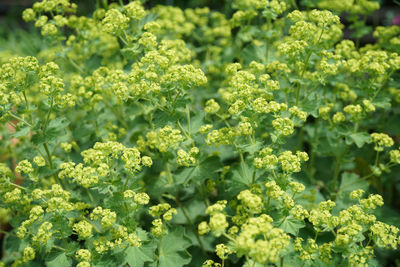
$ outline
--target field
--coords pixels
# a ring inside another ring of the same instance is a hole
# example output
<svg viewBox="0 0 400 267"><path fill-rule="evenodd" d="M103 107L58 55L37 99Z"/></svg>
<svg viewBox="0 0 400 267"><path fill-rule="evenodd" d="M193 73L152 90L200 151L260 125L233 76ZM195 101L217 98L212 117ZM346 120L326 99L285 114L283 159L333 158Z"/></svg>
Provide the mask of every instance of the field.
<svg viewBox="0 0 400 267"><path fill-rule="evenodd" d="M45 0L41 1L1 1L0 7L0 266L97 267L115 266L146 267L217 267L400 266L400 25L400 2L365 0L228 0L148 1L144 0L94 1Z"/></svg>

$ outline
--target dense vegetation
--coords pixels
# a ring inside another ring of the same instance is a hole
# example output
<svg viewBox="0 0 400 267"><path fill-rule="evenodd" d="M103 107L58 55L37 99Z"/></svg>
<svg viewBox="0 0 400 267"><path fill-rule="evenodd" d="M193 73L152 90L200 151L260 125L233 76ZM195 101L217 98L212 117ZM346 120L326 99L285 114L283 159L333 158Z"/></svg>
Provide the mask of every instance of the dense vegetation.
<svg viewBox="0 0 400 267"><path fill-rule="evenodd" d="M246 266L399 266L400 188L400 88L400 27L395 25L371 27L367 22L367 16L381 7L378 2L366 0L329 0L311 1L244 0L224 1L217 5L183 9L172 5L152 5L139 1L97 1L95 10L89 14L79 11L79 6L67 0L43 0L22 12L22 18L38 29L10 34L1 42L0 61L0 214L2 249L0 266L149 266L168 267L191 266ZM360 39L372 32L375 43L361 44ZM346 26L340 21L342 12L346 12ZM350 39L344 37L344 30L351 30ZM197 1L186 1L187 6L195 5Z"/></svg>

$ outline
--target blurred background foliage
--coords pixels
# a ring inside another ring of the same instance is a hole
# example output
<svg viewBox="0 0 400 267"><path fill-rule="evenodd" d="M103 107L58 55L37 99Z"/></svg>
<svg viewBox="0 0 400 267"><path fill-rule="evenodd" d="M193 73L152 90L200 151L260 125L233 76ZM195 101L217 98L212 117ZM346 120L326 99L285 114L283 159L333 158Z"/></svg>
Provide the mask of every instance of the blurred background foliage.
<svg viewBox="0 0 400 267"><path fill-rule="evenodd" d="M27 24L22 20L21 15L24 9L32 6L35 0L0 0L0 52L5 50L28 55L33 55L41 44L38 32L31 24ZM171 5L178 6L182 8L187 8L208 7L212 10L220 11L229 17L233 12L231 5L232 0L143 0L146 7L149 8L159 5ZM366 21L369 26L400 24L400 1L396 0L376 0L381 4L381 9L371 14ZM102 0L75 0L79 7L78 14L83 15L90 14ZM298 0L296 1L300 9L309 9L315 7L320 0ZM374 39L371 34L362 38L360 44L373 43ZM351 39L351 31L344 30L345 38ZM346 24L346 18L347 14L341 14L342 23ZM118 2L110 0L107 2Z"/></svg>

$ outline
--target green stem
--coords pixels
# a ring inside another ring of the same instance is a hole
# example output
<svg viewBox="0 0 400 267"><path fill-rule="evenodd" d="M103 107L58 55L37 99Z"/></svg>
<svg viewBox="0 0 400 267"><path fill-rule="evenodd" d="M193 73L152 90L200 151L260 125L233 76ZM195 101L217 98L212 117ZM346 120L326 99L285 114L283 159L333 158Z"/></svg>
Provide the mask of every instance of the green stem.
<svg viewBox="0 0 400 267"><path fill-rule="evenodd" d="M47 143L43 143L44 148L47 156L50 168L53 169L53 165L51 156L48 148Z"/></svg>
<svg viewBox="0 0 400 267"><path fill-rule="evenodd" d="M242 153L239 149L238 151L240 156L241 164L241 166L243 173L245 176L247 180L249 185L250 185L251 181L249 177L246 169L245 166L244 158Z"/></svg>
<svg viewBox="0 0 400 267"><path fill-rule="evenodd" d="M27 97L25 91L22 91L24 97L25 103L29 111L29 102L27 101Z"/></svg>
<svg viewBox="0 0 400 267"><path fill-rule="evenodd" d="M306 56L304 67L302 70L300 77L300 81L302 79L307 68L308 68L309 60L312 54L312 50L309 50ZM300 92L300 83L298 83L298 85L296 89L296 106L298 105ZM321 39L324 31L324 27L323 29L322 27L321 32L317 41L315 44L315 46L317 46Z"/></svg>
<svg viewBox="0 0 400 267"><path fill-rule="evenodd" d="M314 241L316 241L319 233L319 231L316 231L314 239Z"/></svg>
<svg viewBox="0 0 400 267"><path fill-rule="evenodd" d="M190 136L190 134L186 132L186 131L182 126L178 120L177 123L177 124L180 129L183 133L187 139L191 139Z"/></svg>
<svg viewBox="0 0 400 267"><path fill-rule="evenodd" d="M43 143L44 148L47 156L49 165L51 170L53 170L53 166L52 157L47 145L47 143ZM58 184L62 185L57 175L53 173L53 175L52 175L55 180Z"/></svg>
<svg viewBox="0 0 400 267"><path fill-rule="evenodd" d="M107 0L103 0L102 2L105 9L107 10L108 8L108 1Z"/></svg>
<svg viewBox="0 0 400 267"><path fill-rule="evenodd" d="M268 195L267 203L267 207L269 210L270 204L270 199L271 199Z"/></svg>
<svg viewBox="0 0 400 267"><path fill-rule="evenodd" d="M265 63L268 63L269 59L269 49L270 47L269 38L266 38L265 41L266 49L265 54L266 52L265 60L266 58ZM271 19L269 16L267 19L267 31L268 33L271 29Z"/></svg>
<svg viewBox="0 0 400 267"><path fill-rule="evenodd" d="M126 179L123 185L123 190L124 192L127 188L128 183L130 179L130 175L129 174L126 178Z"/></svg>
<svg viewBox="0 0 400 267"><path fill-rule="evenodd" d="M295 9L299 9L297 5L296 0L291 0L291 2Z"/></svg>
<svg viewBox="0 0 400 267"><path fill-rule="evenodd" d="M0 229L0 233L5 234L3 235L8 235L11 233Z"/></svg>
<svg viewBox="0 0 400 267"><path fill-rule="evenodd" d="M76 68L80 73L84 73L83 69L72 59L70 58L68 58L68 60L72 66Z"/></svg>
<svg viewBox="0 0 400 267"><path fill-rule="evenodd" d="M8 112L9 115L14 118L24 123L31 128L33 127L31 124L27 122L22 118L17 115L14 114L10 112Z"/></svg>
<svg viewBox="0 0 400 267"><path fill-rule="evenodd" d="M119 36L121 41L127 46L129 45L128 41L126 40L125 39L123 36Z"/></svg>
<svg viewBox="0 0 400 267"><path fill-rule="evenodd" d="M343 152L337 157L335 171L334 170L333 185L333 190L335 191L337 189L337 185L338 177L340 172L340 168L341 166L342 160L344 156L347 152L348 148L347 144Z"/></svg>
<svg viewBox="0 0 400 267"><path fill-rule="evenodd" d="M378 166L379 160L379 151L377 151L375 160L375 164L373 165Z"/></svg>
<svg viewBox="0 0 400 267"><path fill-rule="evenodd" d="M311 153L310 156L308 176L311 184L314 184L314 178L315 170L314 166L315 156L315 151L314 147L317 147L318 139L317 140L318 128L318 120L316 120L315 123L314 127L313 140L313 145L311 149Z"/></svg>
<svg viewBox="0 0 400 267"><path fill-rule="evenodd" d="M26 188L16 184L9 182L9 184L18 188L25 191L28 190Z"/></svg>
<svg viewBox="0 0 400 267"><path fill-rule="evenodd" d="M188 134L190 138L191 127L190 114L190 112L189 105L186 105L186 112L188 127Z"/></svg>
<svg viewBox="0 0 400 267"><path fill-rule="evenodd" d="M169 180L169 184L175 184L175 180L173 178L171 171L169 167L168 161L167 159L166 165L165 163L167 173L168 175Z"/></svg>
<svg viewBox="0 0 400 267"><path fill-rule="evenodd" d="M304 66L300 75L300 81L303 77L305 72L308 67L310 57L311 57L312 52L311 50L307 53ZM296 100L295 105L298 106L300 94L300 88L301 86L299 82L298 81L295 93L296 95Z"/></svg>
<svg viewBox="0 0 400 267"><path fill-rule="evenodd" d="M54 98L52 96L51 98L51 102L50 107L46 116L44 127L43 134L45 135L46 133L50 118L50 116L53 106L54 102Z"/></svg>
<svg viewBox="0 0 400 267"><path fill-rule="evenodd" d="M90 191L88 190L90 189L86 189L87 193L89 197L89 198L94 205L95 203L94 199Z"/></svg>
<svg viewBox="0 0 400 267"><path fill-rule="evenodd" d="M227 120L222 116L216 113L215 115L222 120L223 120L227 127L231 127L231 126Z"/></svg>
<svg viewBox="0 0 400 267"><path fill-rule="evenodd" d="M175 201L181 209L187 221L191 227L199 244L203 254L206 255L207 255L206 251L205 250L203 242L201 240L199 235L193 222L190 218L189 214L186 209L179 200L177 196L176 195Z"/></svg>
<svg viewBox="0 0 400 267"><path fill-rule="evenodd" d="M225 233L223 233L224 238L225 237L229 240L234 242L236 240L234 239Z"/></svg>
<svg viewBox="0 0 400 267"><path fill-rule="evenodd" d="M65 251L67 250L59 246L55 245L53 245L53 248L63 251Z"/></svg>

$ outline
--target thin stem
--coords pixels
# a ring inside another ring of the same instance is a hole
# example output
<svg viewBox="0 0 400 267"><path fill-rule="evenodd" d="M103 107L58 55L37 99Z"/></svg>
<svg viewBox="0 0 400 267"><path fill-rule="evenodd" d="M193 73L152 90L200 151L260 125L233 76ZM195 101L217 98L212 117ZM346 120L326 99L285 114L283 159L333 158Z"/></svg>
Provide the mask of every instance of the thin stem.
<svg viewBox="0 0 400 267"><path fill-rule="evenodd" d="M186 138L191 139L189 133L187 133L180 123L181 122L177 121L178 126L181 130L185 136Z"/></svg>
<svg viewBox="0 0 400 267"><path fill-rule="evenodd" d="M9 184L18 188L25 191L28 190L26 188L16 184L9 182Z"/></svg>
<svg viewBox="0 0 400 267"><path fill-rule="evenodd" d="M123 36L119 36L121 41L127 46L129 45L128 41L126 40L125 39Z"/></svg>
<svg viewBox="0 0 400 267"><path fill-rule="evenodd" d="M235 239L234 239L225 233L222 233L224 234L222 235L231 241L235 241Z"/></svg>
<svg viewBox="0 0 400 267"><path fill-rule="evenodd" d="M186 112L188 127L188 134L190 138L191 127L190 116L190 112L189 105L186 105Z"/></svg>
<svg viewBox="0 0 400 267"><path fill-rule="evenodd" d="M251 183L251 181L249 177L246 169L245 166L244 158L242 153L239 149L238 151L240 156L241 164L241 166L243 173L245 176L249 184Z"/></svg>
<svg viewBox="0 0 400 267"><path fill-rule="evenodd" d="M205 250L203 242L202 242L194 224L190 218L189 214L186 209L179 200L177 196L176 195L175 201L181 209L187 221L192 228L195 235L196 239L197 240L199 244L203 254L206 255L207 255L206 251Z"/></svg>
<svg viewBox="0 0 400 267"><path fill-rule="evenodd" d="M77 69L80 73L84 73L83 69L72 59L70 58L68 58L68 60L71 64L71 65Z"/></svg>
<svg viewBox="0 0 400 267"><path fill-rule="evenodd" d="M103 0L102 3L105 9L107 10L108 8L108 1L107 0Z"/></svg>
<svg viewBox="0 0 400 267"><path fill-rule="evenodd" d="M45 136L45 132L46 133L50 118L50 115L53 107L54 101L53 97L51 97L51 102L50 107L47 114L44 126L44 129L43 132Z"/></svg>
<svg viewBox="0 0 400 267"><path fill-rule="evenodd" d="M220 118L220 119L224 121L224 123L228 126L226 127L231 127L231 126L227 120L222 116L216 113L215 115Z"/></svg>
<svg viewBox="0 0 400 267"><path fill-rule="evenodd" d="M375 164L373 165L377 166L379 162L379 151L377 151L375 160Z"/></svg>
<svg viewBox="0 0 400 267"><path fill-rule="evenodd" d="M313 51L311 50L310 49L306 56L304 67L302 70L300 77L300 81L302 79L304 75L306 70L308 67L309 61ZM296 89L296 106L298 105L300 93L300 88L301 86L299 82L298 85ZM318 45L322 37L324 31L324 27L323 29L322 27L321 32L317 41L315 44L316 45Z"/></svg>
<svg viewBox="0 0 400 267"><path fill-rule="evenodd" d="M94 205L95 203L93 196L89 190L90 189L86 189L87 193L89 197L89 198Z"/></svg>
<svg viewBox="0 0 400 267"><path fill-rule="evenodd" d="M27 122L22 118L17 115L13 114L12 112L8 112L9 115L14 118L24 123L31 128L34 127L29 123Z"/></svg>
<svg viewBox="0 0 400 267"><path fill-rule="evenodd" d="M59 246L55 245L53 245L53 248L63 251L65 251L67 250Z"/></svg>
<svg viewBox="0 0 400 267"><path fill-rule="evenodd" d="M52 157L48 148L47 143L43 143L44 148L48 159L48 162L51 170L52 169L53 171L53 166ZM62 185L57 175L55 174L52 175L55 180L58 184Z"/></svg>
<svg viewBox="0 0 400 267"><path fill-rule="evenodd" d="M175 183L175 181L172 176L171 170L170 170L168 162L166 162L166 170L168 175L169 181L170 185L171 184Z"/></svg>
<svg viewBox="0 0 400 267"><path fill-rule="evenodd" d="M127 188L128 183L130 179L130 175L129 174L126 178L126 179L123 185L123 190L124 192Z"/></svg>
<svg viewBox="0 0 400 267"><path fill-rule="evenodd" d="M11 233L6 231L5 231L1 229L0 228L0 233L5 234L3 235L8 235Z"/></svg>
<svg viewBox="0 0 400 267"><path fill-rule="evenodd" d="M333 190L336 190L337 188L337 184L338 178L340 171L341 164L344 156L346 154L349 147L349 146L346 145L345 149L344 149L343 153L340 154L337 158L336 165L334 173L333 182Z"/></svg>
<svg viewBox="0 0 400 267"><path fill-rule="evenodd" d="M29 111L29 101L28 103L25 91L22 91L26 105Z"/></svg>
<svg viewBox="0 0 400 267"><path fill-rule="evenodd" d="M319 231L316 231L314 239L314 241L316 241L319 233Z"/></svg>
<svg viewBox="0 0 400 267"><path fill-rule="evenodd" d="M268 195L267 203L267 207L269 210L270 204L270 199L271 199Z"/></svg>
<svg viewBox="0 0 400 267"><path fill-rule="evenodd" d="M269 60L269 49L270 47L269 38L266 38L265 41L266 49L265 54L266 52L265 61L267 64ZM269 32L271 29L271 19L269 16L267 19L267 31Z"/></svg>
<svg viewBox="0 0 400 267"><path fill-rule="evenodd" d="M50 168L53 169L53 165L51 156L48 148L47 143L44 143L43 145L47 156Z"/></svg>

